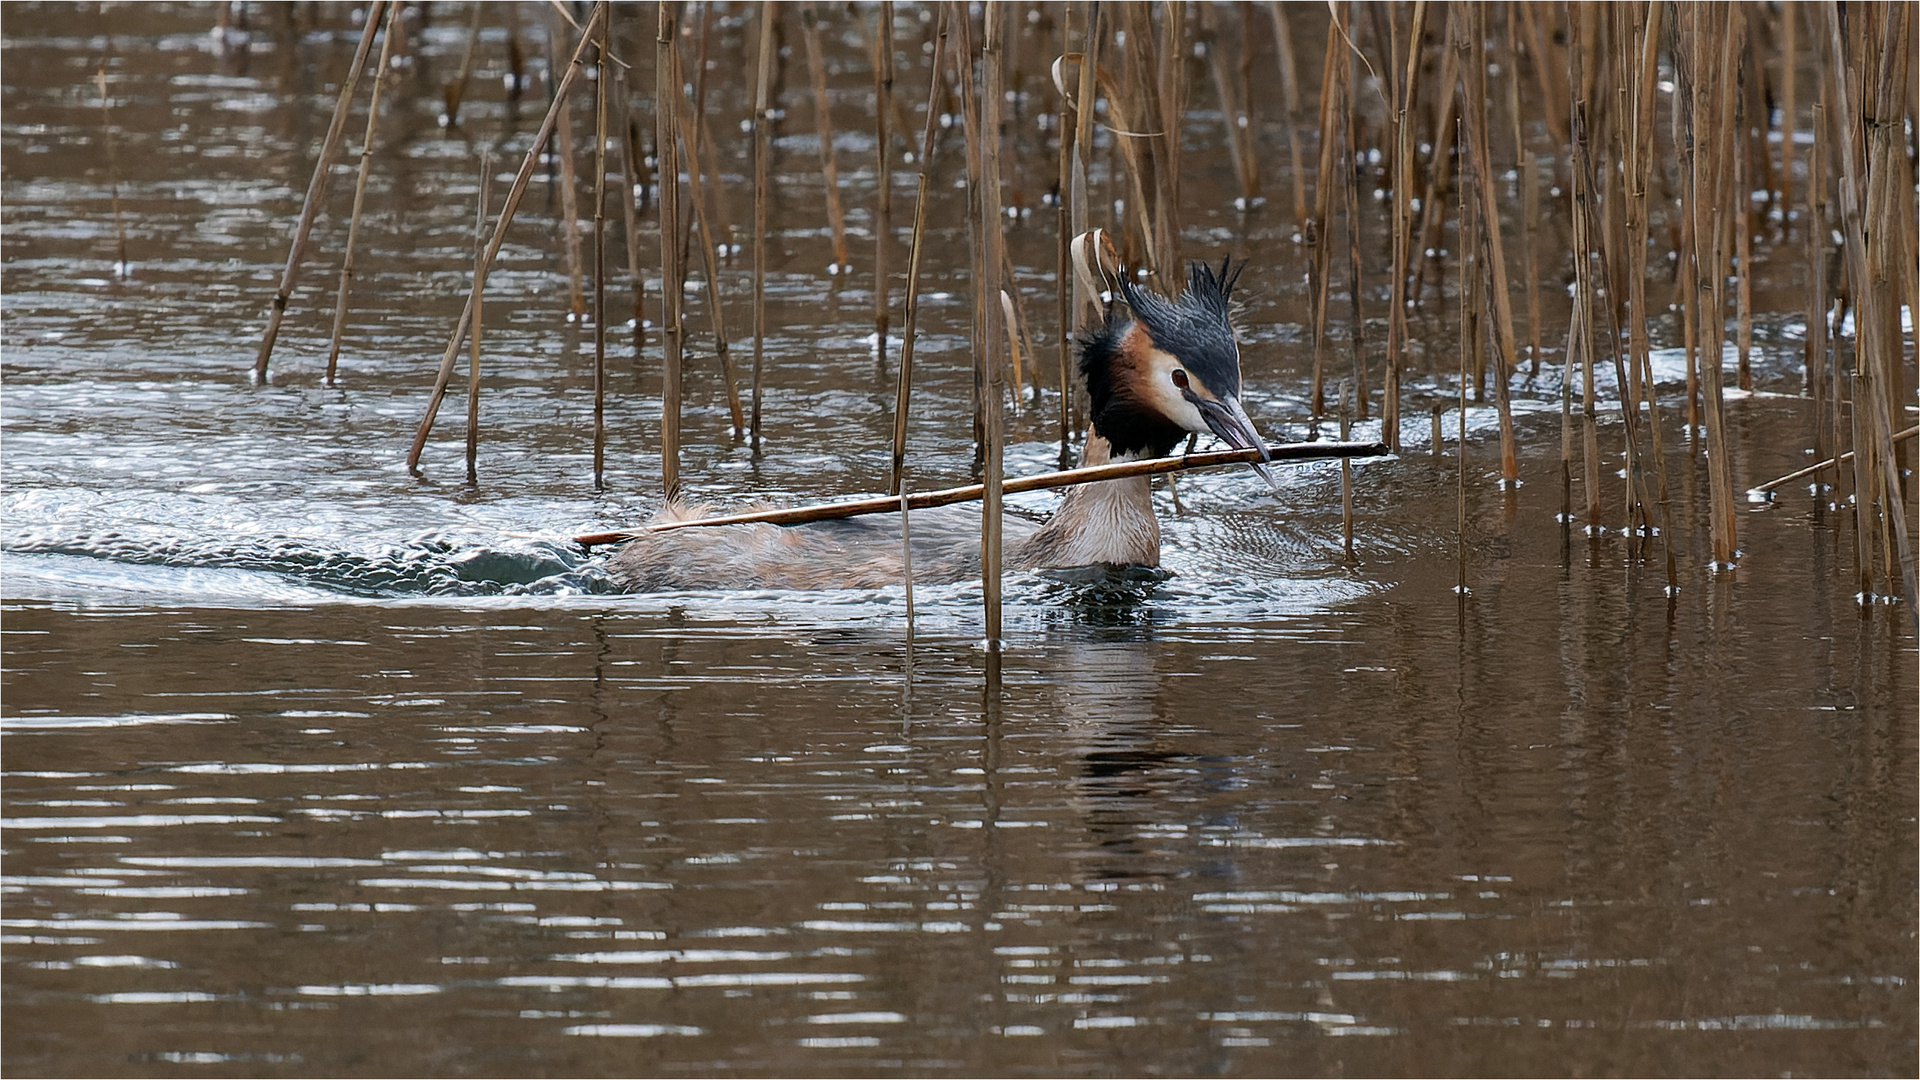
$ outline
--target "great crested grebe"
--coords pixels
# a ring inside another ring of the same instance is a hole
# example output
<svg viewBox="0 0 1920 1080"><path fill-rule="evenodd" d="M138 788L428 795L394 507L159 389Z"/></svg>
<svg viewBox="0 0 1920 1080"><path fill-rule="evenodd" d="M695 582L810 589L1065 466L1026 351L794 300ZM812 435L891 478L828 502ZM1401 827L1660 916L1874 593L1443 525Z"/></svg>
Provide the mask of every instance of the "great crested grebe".
<svg viewBox="0 0 1920 1080"><path fill-rule="evenodd" d="M1079 341L1080 367L1090 397L1090 422L1082 465L1162 457L1190 435L1214 434L1236 449L1257 448L1265 458L1265 445L1240 403L1240 358L1229 316L1229 300L1241 268L1224 259L1217 272L1203 263L1192 263L1187 292L1170 301L1123 278L1117 288L1126 310L1110 304L1104 325ZM901 583L904 575L898 523L854 518L795 526L758 523L671 530L628 540L609 562L609 572L625 591L876 588ZM1158 567L1160 535L1147 476L1088 483L1069 488L1053 517L1035 528L1008 518L1003 564L1014 571L1113 565ZM979 511L957 507L913 513L913 574L918 583L951 583L979 574ZM662 511L661 520L684 520L702 514L675 502ZM1263 465L1253 466L1271 484Z"/></svg>

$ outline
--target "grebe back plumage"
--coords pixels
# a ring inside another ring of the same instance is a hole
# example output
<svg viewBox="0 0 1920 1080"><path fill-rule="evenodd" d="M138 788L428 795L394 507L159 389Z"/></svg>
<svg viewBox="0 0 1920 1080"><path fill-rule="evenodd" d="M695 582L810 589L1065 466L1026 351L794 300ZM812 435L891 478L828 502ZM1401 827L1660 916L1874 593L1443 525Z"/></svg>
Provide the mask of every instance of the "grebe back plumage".
<svg viewBox="0 0 1920 1080"><path fill-rule="evenodd" d="M1177 298L1166 299L1123 278L1117 289L1125 307L1110 305L1103 325L1079 340L1080 368L1089 393L1090 423L1081 464L1163 457L1190 435L1214 434L1236 449L1266 447L1240 403L1240 361L1229 313L1230 298L1241 269L1226 259L1217 271L1202 263L1191 264L1188 289ZM609 572L625 591L872 588L898 584L904 575L897 522L854 518L787 527L761 523L682 529L645 535L628 542L610 559ZM1159 564L1160 533L1147 476L1082 484L1068 490L1055 514L1038 527L1011 516L1005 520L1004 565L1014 570ZM942 584L978 575L979 509L952 507L912 514L914 580ZM704 512L675 502L660 517L678 521Z"/></svg>

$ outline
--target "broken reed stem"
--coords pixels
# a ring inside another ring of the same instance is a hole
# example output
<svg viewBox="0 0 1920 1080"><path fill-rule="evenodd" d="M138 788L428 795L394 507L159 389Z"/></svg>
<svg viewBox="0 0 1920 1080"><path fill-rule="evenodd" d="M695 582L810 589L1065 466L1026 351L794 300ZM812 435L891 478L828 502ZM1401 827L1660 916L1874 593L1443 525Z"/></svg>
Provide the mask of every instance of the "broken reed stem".
<svg viewBox="0 0 1920 1080"><path fill-rule="evenodd" d="M361 38L340 89L331 121L317 160L279 285L272 302L269 318L252 370L252 380L258 384L266 379L269 361L296 281L308 238L325 198L333 164L339 153L351 101L378 30L383 0L371 0Z"/></svg>
<svg viewBox="0 0 1920 1080"><path fill-rule="evenodd" d="M706 518L663 521L636 528L575 536L574 542L589 547L621 542L653 533L687 528L759 523L786 526L898 511L901 500L898 494L801 507L757 511ZM1263 460L1257 448L1214 451L1134 461L1126 461L1005 479L1002 484L1003 496L1110 480L1181 472L1192 469L1254 463ZM1389 452L1381 442L1309 442L1266 446L1270 463L1373 457ZM983 483L911 494L907 503L917 510L981 500L986 488Z"/></svg>
<svg viewBox="0 0 1920 1080"><path fill-rule="evenodd" d="M760 453L764 350L767 324L765 299L767 211L771 141L771 119L774 49L780 5L770 0L763 0L760 9L760 28L753 123L754 134L753 349L749 427L752 454Z"/></svg>
<svg viewBox="0 0 1920 1080"><path fill-rule="evenodd" d="M450 130L457 126L460 109L469 85L480 36L482 17L485 5L476 3L472 6L467 42L460 68L454 79L443 86L443 98L445 109L443 125ZM382 73L386 69L383 62Z"/></svg>
<svg viewBox="0 0 1920 1080"><path fill-rule="evenodd" d="M819 19L814 3L809 0L801 9L803 34L811 79L828 217L835 262L829 269L830 275L841 276L849 272L849 259L846 241L844 216L833 149L833 131L830 117L825 65L820 42Z"/></svg>
<svg viewBox="0 0 1920 1080"><path fill-rule="evenodd" d="M594 369L593 378L593 481L596 491L604 487L606 356L606 313L605 294L606 260L605 246L607 181L606 149L608 134L609 86L612 66L608 50L609 26L603 21L596 46L594 180L594 199L592 249Z"/></svg>
<svg viewBox="0 0 1920 1080"><path fill-rule="evenodd" d="M909 255L902 348L897 376L892 447L889 474L889 492L902 492L904 461L918 315L920 281L927 216L932 159L939 122L942 68L948 28L948 6L942 3L937 8L933 39L935 47L930 60L930 82L926 121L918 160L919 172Z"/></svg>
<svg viewBox="0 0 1920 1080"><path fill-rule="evenodd" d="M1853 460L1856 454L1852 449L1749 489L1753 493L1767 493L1787 484L1819 473L1825 470ZM1910 426L1892 435L1891 442L1898 444L1914 438L1920 431L1920 426Z"/></svg>
<svg viewBox="0 0 1920 1080"><path fill-rule="evenodd" d="M348 299L353 278L357 239L372 160L373 145L378 126L379 112L395 35L395 25L402 6L396 3L389 7L387 30L384 36L371 91L367 121L362 143L348 233L340 274L325 374L325 386L335 386L337 366L348 309Z"/></svg>
<svg viewBox="0 0 1920 1080"><path fill-rule="evenodd" d="M466 443L467 484L477 484L477 451L479 439L479 408L482 337L483 292L476 287L473 296L469 333L469 371ZM477 202L474 239L474 279L476 283L485 275L485 224L492 169L492 154L488 151L483 153Z"/></svg>
<svg viewBox="0 0 1920 1080"><path fill-rule="evenodd" d="M559 106L558 123L552 142L552 155L558 158L562 250L567 268L569 287L569 322L577 322L587 314L583 286L583 263L578 225L578 205L570 104L569 95L556 92L555 99ZM560 30L561 19L559 9L550 9L550 36L555 45L563 40Z"/></svg>
<svg viewBox="0 0 1920 1080"><path fill-rule="evenodd" d="M983 334L986 350L985 448L981 553L985 635L988 651L998 651L1002 634L1002 594L1004 387L998 344L1005 316L993 297L1001 293L1004 234L1001 227L1001 107L1003 100L1001 57L1004 21L1008 7L1004 5L983 8L984 33L981 51L980 132L980 170L981 178L980 221L982 229L984 274L975 279L975 287L987 296Z"/></svg>
<svg viewBox="0 0 1920 1080"><path fill-rule="evenodd" d="M888 247L892 239L891 152L888 119L893 107L894 58L893 25L893 6L890 0L883 0L879 5L875 65L877 176L875 224L874 315L877 360L882 364L886 361L889 327L889 270Z"/></svg>
<svg viewBox="0 0 1920 1080"><path fill-rule="evenodd" d="M657 211L661 246L663 377L661 428L663 492L668 501L676 499L680 490L679 473L683 331L681 316L685 271L679 260L678 223L680 219L678 109L674 103L680 94L675 6L670 0L659 0L656 45L656 143L658 187Z"/></svg>
<svg viewBox="0 0 1920 1080"><path fill-rule="evenodd" d="M607 0L598 0L578 46L556 88L555 98L531 144L506 198L488 243L481 276L475 283L442 356L435 383L406 460L408 472L418 475L418 463L453 372L459 348L467 333L473 306L477 300L539 159L540 154L557 121L560 103L583 69L585 53L592 43L592 34L599 21L606 19Z"/></svg>

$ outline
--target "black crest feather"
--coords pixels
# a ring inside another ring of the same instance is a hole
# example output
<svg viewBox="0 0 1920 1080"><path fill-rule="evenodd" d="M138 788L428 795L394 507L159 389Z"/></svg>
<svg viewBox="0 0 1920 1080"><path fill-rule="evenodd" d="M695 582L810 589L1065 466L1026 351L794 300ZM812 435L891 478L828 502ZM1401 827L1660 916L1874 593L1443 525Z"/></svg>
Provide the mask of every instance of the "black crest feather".
<svg viewBox="0 0 1920 1080"><path fill-rule="evenodd" d="M1240 395L1239 357L1229 316L1231 295L1243 266L1224 258L1217 271L1201 262L1190 264L1188 290L1171 300L1122 277L1117 288L1127 310L1111 306L1104 326L1080 340L1080 367L1089 393L1093 425L1119 455L1142 449L1156 455L1166 454L1188 433L1143 402L1132 400L1114 372L1132 327L1137 321L1154 347L1175 356L1195 380L1219 398Z"/></svg>

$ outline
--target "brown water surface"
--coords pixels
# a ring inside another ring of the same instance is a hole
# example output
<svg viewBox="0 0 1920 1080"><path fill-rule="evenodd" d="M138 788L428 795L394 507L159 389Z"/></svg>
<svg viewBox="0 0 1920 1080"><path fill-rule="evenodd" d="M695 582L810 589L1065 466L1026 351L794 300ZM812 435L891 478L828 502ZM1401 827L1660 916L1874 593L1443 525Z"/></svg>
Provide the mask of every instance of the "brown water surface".
<svg viewBox="0 0 1920 1080"><path fill-rule="evenodd" d="M1489 408L1468 412L1466 595L1455 593L1457 453L1429 454L1426 403L1453 392L1443 369L1411 377L1405 455L1357 465L1356 559L1342 555L1337 465L1285 469L1278 498L1244 471L1188 476L1159 496L1170 579L1009 578L1005 660L990 671L974 585L917 590L911 639L901 592L619 597L568 536L644 518L657 493L658 353L615 352L607 491L589 483L591 334L569 322L549 180L537 179L489 293L481 483L462 486L460 407L451 401L417 480L400 463L464 289L480 151L511 172L540 108L503 99L504 31L490 26L460 131L438 129L439 89L465 50L465 18L436 4L383 124L340 387L319 379L352 170L341 169L267 387L245 376L354 30L334 8L292 31L259 12L245 53L220 50L207 8L6 8L4 15L4 714L4 1066L9 1075L1196 1074L1904 1074L1916 1071L1916 645L1903 607L1856 603L1849 517L1804 487L1744 508L1738 570L1707 570L1704 460L1669 422L1679 594L1668 596L1661 549L1561 525L1557 380L1520 386L1523 486L1500 492ZM698 296L693 296L685 478L702 498L787 504L884 489L893 364L873 357L867 207L875 183L861 37L828 34L857 273L831 291L815 138L797 54L776 166L765 454L732 441ZM1247 406L1275 438L1305 438L1310 364L1301 253L1283 205L1239 214L1215 116L1188 137L1186 244L1194 256L1244 255ZM911 457L919 487L968 478L968 256L952 160L941 166ZM1806 464L1811 406L1799 394L1798 231L1776 226L1760 246L1758 393L1729 405L1738 488ZM1012 184L1034 213L1009 227L1040 354L1052 356L1052 215L1038 163ZM728 76L711 91L731 219L749 220L743 87ZM1010 472L1050 468L1055 378L1013 423ZM1450 367L1454 297L1430 296L1416 356ZM901 7L901 85L925 84L918 11ZM719 75L749 69L751 31L720 21ZM112 183L125 210L132 277L114 276ZM93 72L110 52L112 176ZM1041 163L1039 69L1018 136ZM722 286L744 298L749 262L726 263ZM1264 128L1276 192L1284 136Z"/></svg>

